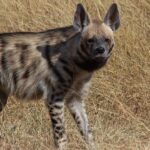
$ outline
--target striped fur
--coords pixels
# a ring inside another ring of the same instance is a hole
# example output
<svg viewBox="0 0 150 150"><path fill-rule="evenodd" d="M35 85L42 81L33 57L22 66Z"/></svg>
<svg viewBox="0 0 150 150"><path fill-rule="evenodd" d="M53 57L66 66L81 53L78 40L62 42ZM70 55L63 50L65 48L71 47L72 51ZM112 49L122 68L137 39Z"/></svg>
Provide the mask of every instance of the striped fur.
<svg viewBox="0 0 150 150"><path fill-rule="evenodd" d="M88 16L82 5L78 4L74 19L74 25L72 26L35 33L6 33L0 34L0 112L6 104L8 96L12 95L23 100L40 99L40 98L44 99L48 108L52 123L54 134L55 145L61 150L64 149L64 145L66 141L66 137L64 125L64 104L66 104L79 128L81 134L87 142L91 143L92 138L91 131L88 124L88 121L85 109L84 98L85 100L90 85L90 81L94 71L104 66L109 58L112 48L114 44L113 31L115 29L116 17L118 17L118 12L117 5L113 4L110 8L103 23L99 21L91 21ZM110 27L110 21L112 22Z"/></svg>

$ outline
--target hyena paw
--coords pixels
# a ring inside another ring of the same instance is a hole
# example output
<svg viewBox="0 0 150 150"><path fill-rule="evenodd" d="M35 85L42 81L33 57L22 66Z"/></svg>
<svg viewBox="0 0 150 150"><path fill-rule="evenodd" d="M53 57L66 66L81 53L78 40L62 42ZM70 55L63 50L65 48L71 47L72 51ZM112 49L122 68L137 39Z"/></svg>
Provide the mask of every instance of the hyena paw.
<svg viewBox="0 0 150 150"><path fill-rule="evenodd" d="M95 146L95 144L92 140L91 143L88 144L88 149L91 150L97 150Z"/></svg>
<svg viewBox="0 0 150 150"><path fill-rule="evenodd" d="M60 139L56 142L55 143L55 144L57 148L57 150L66 150L67 138L65 135L64 137Z"/></svg>
<svg viewBox="0 0 150 150"><path fill-rule="evenodd" d="M89 150L96 150L94 141L92 133L90 132L87 137L86 141L88 149Z"/></svg>
<svg viewBox="0 0 150 150"><path fill-rule="evenodd" d="M89 144L93 142L93 136L91 131L90 128L88 132L84 137L84 138L87 144Z"/></svg>

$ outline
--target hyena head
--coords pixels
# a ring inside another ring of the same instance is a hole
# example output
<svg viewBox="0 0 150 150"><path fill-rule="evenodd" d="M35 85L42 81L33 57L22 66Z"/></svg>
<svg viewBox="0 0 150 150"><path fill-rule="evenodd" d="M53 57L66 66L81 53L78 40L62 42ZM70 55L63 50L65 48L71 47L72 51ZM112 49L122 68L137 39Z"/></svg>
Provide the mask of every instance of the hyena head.
<svg viewBox="0 0 150 150"><path fill-rule="evenodd" d="M118 9L117 4L113 3L108 10L105 17L103 21L97 20L90 20L90 19L84 8L81 4L78 4L77 7L74 18L74 26L81 34L80 44L82 52L87 55L89 56L89 60L85 63L89 63L89 65L81 64L79 65L84 69L85 69L89 71L93 71L100 68L105 65L106 62L110 55L114 45L114 37L113 32L119 28L120 24L119 12Z"/></svg>

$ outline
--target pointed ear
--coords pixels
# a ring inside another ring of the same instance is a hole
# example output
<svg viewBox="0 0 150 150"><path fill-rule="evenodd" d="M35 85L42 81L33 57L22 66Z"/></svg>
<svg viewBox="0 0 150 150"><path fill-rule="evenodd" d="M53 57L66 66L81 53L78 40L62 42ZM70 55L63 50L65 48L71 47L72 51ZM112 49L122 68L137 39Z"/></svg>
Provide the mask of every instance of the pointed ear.
<svg viewBox="0 0 150 150"><path fill-rule="evenodd" d="M74 17L74 20L73 25L77 30L82 31L84 28L85 27L88 25L89 25L90 21L89 17L82 4L78 4L76 10Z"/></svg>
<svg viewBox="0 0 150 150"><path fill-rule="evenodd" d="M109 10L108 10L106 15L104 19L104 23L109 26L110 26L110 28L114 31L118 29L120 25L120 20L118 8L116 3L114 3L110 6Z"/></svg>

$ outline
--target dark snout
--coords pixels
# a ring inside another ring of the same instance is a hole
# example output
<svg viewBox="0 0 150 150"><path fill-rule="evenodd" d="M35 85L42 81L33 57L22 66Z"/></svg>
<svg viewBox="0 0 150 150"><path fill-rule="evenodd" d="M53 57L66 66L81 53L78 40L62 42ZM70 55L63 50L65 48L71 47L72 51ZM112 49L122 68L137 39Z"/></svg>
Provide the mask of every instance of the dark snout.
<svg viewBox="0 0 150 150"><path fill-rule="evenodd" d="M102 46L100 46L94 49L94 56L97 57L109 57L111 52L113 48L113 46L109 49L104 46L105 47Z"/></svg>
<svg viewBox="0 0 150 150"><path fill-rule="evenodd" d="M94 52L94 56L98 57L96 56L102 56L105 52L106 51L104 47L100 46L101 47L98 47L93 50Z"/></svg>
<svg viewBox="0 0 150 150"><path fill-rule="evenodd" d="M95 55L101 54L101 55L105 52L105 48L103 47L99 47L94 50L95 52L94 51Z"/></svg>

